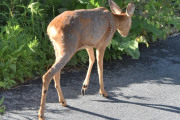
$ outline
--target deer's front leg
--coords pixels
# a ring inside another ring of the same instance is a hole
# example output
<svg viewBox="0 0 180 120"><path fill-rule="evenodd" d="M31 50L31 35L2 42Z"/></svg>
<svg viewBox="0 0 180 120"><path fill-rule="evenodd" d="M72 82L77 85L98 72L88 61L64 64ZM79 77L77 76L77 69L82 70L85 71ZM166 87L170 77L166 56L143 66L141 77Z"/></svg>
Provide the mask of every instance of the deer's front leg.
<svg viewBox="0 0 180 120"><path fill-rule="evenodd" d="M99 91L101 95L103 95L105 97L109 96L108 95L106 91L104 90L103 77L103 60L105 49L107 47L103 47L101 48L96 50L97 64L99 77L100 91Z"/></svg>
<svg viewBox="0 0 180 120"><path fill-rule="evenodd" d="M87 50L89 57L89 65L87 74L85 79L83 83L82 89L81 90L81 94L84 95L86 90L87 89L89 84L89 80L91 72L95 59L94 52L93 48L88 48L85 50Z"/></svg>

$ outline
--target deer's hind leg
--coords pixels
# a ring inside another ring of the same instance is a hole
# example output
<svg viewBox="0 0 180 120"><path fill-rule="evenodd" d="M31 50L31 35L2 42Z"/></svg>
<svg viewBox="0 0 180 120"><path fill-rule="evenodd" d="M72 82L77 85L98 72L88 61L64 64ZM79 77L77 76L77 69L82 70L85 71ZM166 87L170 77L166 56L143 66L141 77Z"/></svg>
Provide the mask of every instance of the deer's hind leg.
<svg viewBox="0 0 180 120"><path fill-rule="evenodd" d="M59 103L60 102L62 106L66 106L67 105L62 92L60 85L60 78L61 70L58 72L57 72L53 78L54 79L55 87L57 91L59 99ZM60 50L59 52L58 47L55 43L54 47L55 51L56 61L58 58L59 55L60 57Z"/></svg>
<svg viewBox="0 0 180 120"><path fill-rule="evenodd" d="M43 81L42 88L41 102L39 112L39 120L44 120L44 113L46 98L49 85L53 77L54 77L55 81L55 84L57 88L58 93L60 100L60 101L63 105L64 106L66 105L65 100L62 98L64 98L61 90L59 80L60 82L60 72L61 70L66 64L70 59L74 53L75 49L72 48L70 51L69 48L65 46L62 47L58 46L59 47L58 52L59 55L58 56L56 59L55 63L53 65L43 76L42 81ZM54 50L57 51L57 50L58 49Z"/></svg>
<svg viewBox="0 0 180 120"><path fill-rule="evenodd" d="M89 48L85 49L87 50L89 57L89 65L86 77L83 83L82 89L81 90L81 94L84 95L86 90L87 89L89 84L89 80L91 72L95 59L94 52L93 48Z"/></svg>
<svg viewBox="0 0 180 120"><path fill-rule="evenodd" d="M60 85L60 72L62 71L59 71L53 78L55 83L55 87L57 90L57 91L59 98L59 102L60 102L62 106L66 106L67 105L62 92Z"/></svg>

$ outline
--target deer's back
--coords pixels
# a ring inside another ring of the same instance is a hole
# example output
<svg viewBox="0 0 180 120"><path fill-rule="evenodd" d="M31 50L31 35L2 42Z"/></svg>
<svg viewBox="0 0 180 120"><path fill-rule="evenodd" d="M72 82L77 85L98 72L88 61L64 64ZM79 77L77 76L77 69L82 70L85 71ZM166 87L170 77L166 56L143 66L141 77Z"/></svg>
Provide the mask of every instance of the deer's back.
<svg viewBox="0 0 180 120"><path fill-rule="evenodd" d="M68 43L68 44L73 43L75 46L75 42L78 48L90 46L96 47L97 44L103 39L105 39L102 37L107 36L107 31L108 31L113 28L113 24L111 19L113 19L112 16L111 12L109 11L105 8L97 8L95 9L85 10L67 11L59 15L52 20L48 27L47 31L50 38L59 42Z"/></svg>

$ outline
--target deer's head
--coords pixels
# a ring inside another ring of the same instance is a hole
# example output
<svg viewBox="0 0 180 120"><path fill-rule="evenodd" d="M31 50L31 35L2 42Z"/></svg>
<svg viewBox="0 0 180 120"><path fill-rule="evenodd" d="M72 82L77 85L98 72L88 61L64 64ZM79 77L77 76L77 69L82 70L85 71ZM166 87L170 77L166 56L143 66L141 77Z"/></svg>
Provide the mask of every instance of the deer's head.
<svg viewBox="0 0 180 120"><path fill-rule="evenodd" d="M108 0L109 2L110 8L113 13L116 27L119 33L124 37L126 37L128 34L131 27L131 18L133 15L135 8L135 6L133 2L130 2L128 5L125 13L122 13L122 11L120 7L114 2L112 0Z"/></svg>

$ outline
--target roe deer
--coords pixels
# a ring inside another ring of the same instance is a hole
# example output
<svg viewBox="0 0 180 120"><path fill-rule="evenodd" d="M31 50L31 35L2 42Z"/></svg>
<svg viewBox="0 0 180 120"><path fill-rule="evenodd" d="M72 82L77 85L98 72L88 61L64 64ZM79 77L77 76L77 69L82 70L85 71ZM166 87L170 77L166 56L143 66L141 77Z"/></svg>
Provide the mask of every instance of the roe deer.
<svg viewBox="0 0 180 120"><path fill-rule="evenodd" d="M111 0L108 0L110 6L111 12L107 9L102 7L98 8L85 10L86 9L72 11L68 11L64 12L53 19L50 23L47 29L47 32L52 43L54 47L56 59L52 67L43 75L42 80L43 84L42 85L42 91L41 102L39 112L39 120L44 120L44 112L47 93L50 82L54 78L55 83L55 87L57 90L59 98L59 102L64 106L66 106L66 102L62 93L60 85L60 71L76 52L81 49L86 49L88 53L89 57L89 66L86 77L83 83L81 92L82 92L83 96L89 84L89 79L93 64L95 60L94 52L93 48L96 48L96 53L98 70L99 78L100 89L99 91L102 96L107 97L107 93L104 88L103 81L103 60L104 54L106 47L112 38L116 30L123 36L127 36L129 31L131 27L131 18L135 10L135 6L133 2L129 3L126 10L126 13L122 13L121 9L116 3Z"/></svg>

